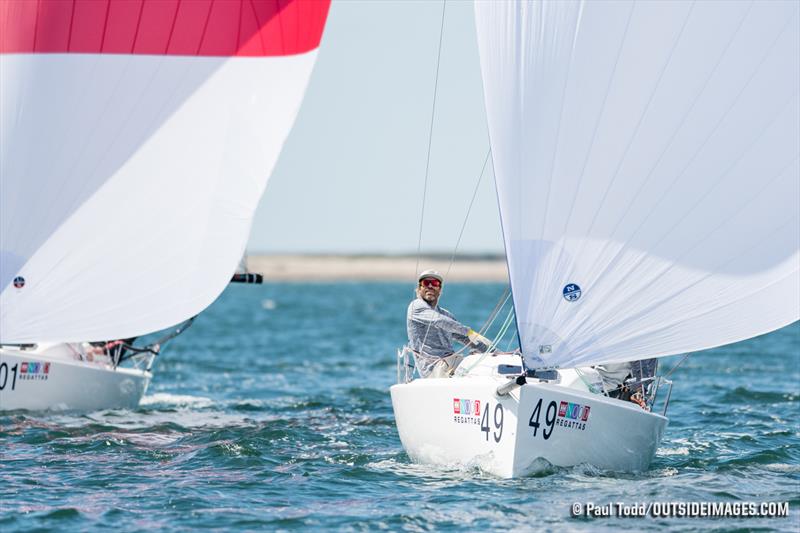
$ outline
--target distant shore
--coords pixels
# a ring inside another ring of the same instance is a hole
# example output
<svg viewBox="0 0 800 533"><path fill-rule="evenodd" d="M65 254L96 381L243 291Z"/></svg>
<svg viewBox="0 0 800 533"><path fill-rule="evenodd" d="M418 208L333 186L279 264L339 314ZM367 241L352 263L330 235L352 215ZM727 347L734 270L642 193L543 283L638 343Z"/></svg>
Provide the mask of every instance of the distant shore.
<svg viewBox="0 0 800 533"><path fill-rule="evenodd" d="M417 267L417 256L345 255L247 255L247 266L249 271L263 274L266 282L273 281L354 281L358 280L381 281L397 281L406 282L415 280L416 270L435 269L445 275L448 281L477 282L506 282L508 278L505 258L496 256L457 256L451 265L450 257L443 255L422 256Z"/></svg>

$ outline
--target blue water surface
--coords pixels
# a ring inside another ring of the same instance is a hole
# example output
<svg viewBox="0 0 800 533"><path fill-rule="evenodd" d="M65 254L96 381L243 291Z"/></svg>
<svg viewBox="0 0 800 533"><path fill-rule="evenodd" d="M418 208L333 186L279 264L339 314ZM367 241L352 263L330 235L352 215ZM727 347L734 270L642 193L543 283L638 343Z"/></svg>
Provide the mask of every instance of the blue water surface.
<svg viewBox="0 0 800 533"><path fill-rule="evenodd" d="M717 530L800 531L800 323L755 339L691 356L676 372L667 432L650 470L636 475L604 472L590 466L545 469L534 477L504 481L477 470L414 465L404 453L396 431L388 388L395 380L396 349L405 341L405 310L413 289L401 283L290 283L230 287L186 333L168 345L156 362L154 380L139 409L88 413L0 413L0 532L42 529L73 531L106 528L127 531L164 529L269 530L417 531L540 530ZM704 502L789 502L789 518L666 518L572 517L572 503ZM480 326L506 289L501 284L449 284L442 300L465 324ZM679 361L668 357L666 368Z"/></svg>

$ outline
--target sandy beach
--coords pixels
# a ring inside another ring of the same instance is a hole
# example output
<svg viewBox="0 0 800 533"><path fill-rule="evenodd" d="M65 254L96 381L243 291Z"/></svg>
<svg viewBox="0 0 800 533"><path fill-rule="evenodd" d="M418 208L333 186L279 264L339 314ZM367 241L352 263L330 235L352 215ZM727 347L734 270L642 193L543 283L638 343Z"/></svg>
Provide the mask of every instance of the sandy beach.
<svg viewBox="0 0 800 533"><path fill-rule="evenodd" d="M274 281L341 281L360 280L383 281L413 281L417 270L433 268L445 275L448 281L477 282L504 282L508 279L505 259L498 257L456 257L451 265L450 257L440 256L422 256L417 267L417 256L327 255L250 255L247 259L248 271L264 274L265 282Z"/></svg>

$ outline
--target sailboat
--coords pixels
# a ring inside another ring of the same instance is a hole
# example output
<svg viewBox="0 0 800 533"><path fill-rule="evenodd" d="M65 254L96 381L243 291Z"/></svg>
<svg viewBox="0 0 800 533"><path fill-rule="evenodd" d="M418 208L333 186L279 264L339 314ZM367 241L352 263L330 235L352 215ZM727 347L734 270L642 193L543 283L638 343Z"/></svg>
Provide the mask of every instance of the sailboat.
<svg viewBox="0 0 800 533"><path fill-rule="evenodd" d="M0 5L0 347L0 410L135 408L148 387L159 343L133 346L133 339L183 323L163 341L180 332L224 290L243 254L256 207L297 114L315 61L330 4L327 0L177 1L1 0ZM239 281L252 281L253 277L237 275Z"/></svg>
<svg viewBox="0 0 800 533"><path fill-rule="evenodd" d="M800 319L800 5L796 2L475 2L475 15L488 127L520 352L466 356L452 378L416 379L406 370L390 390L400 439L410 458L420 463L472 465L504 478L524 476L546 465L565 467L586 463L605 470L634 472L648 469L668 424L669 382L653 374L638 381L645 400L638 403L614 398L603 385L602 368L725 345L776 330ZM401 370L410 364L407 351L400 352ZM655 392L664 387L660 409L655 407Z"/></svg>

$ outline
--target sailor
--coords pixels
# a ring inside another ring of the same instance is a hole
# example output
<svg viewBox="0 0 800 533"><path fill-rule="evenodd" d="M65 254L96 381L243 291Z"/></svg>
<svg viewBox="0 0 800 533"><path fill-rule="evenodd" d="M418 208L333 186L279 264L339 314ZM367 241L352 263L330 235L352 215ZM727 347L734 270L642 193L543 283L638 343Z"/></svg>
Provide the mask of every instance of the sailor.
<svg viewBox="0 0 800 533"><path fill-rule="evenodd" d="M435 270L427 270L419 273L416 291L417 298L410 303L407 313L407 329L409 344L415 355L416 367L422 377L450 377L464 357L453 352L453 340L470 347L470 353L487 351L491 344L489 340L456 320L450 312L438 305L442 290L443 276Z"/></svg>
<svg viewBox="0 0 800 533"><path fill-rule="evenodd" d="M646 396L652 384L652 380L655 375L657 366L657 358L618 363L598 365L593 367L601 377L604 391L607 396L625 401L630 401L636 403L647 410Z"/></svg>

